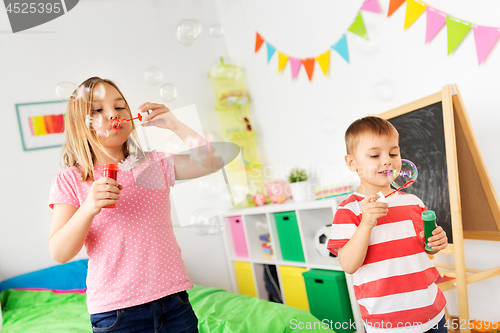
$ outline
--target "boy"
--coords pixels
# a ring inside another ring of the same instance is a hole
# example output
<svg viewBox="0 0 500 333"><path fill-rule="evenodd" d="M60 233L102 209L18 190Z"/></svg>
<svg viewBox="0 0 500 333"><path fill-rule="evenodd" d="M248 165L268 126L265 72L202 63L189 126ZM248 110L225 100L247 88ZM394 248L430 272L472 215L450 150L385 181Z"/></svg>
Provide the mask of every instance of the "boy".
<svg viewBox="0 0 500 333"><path fill-rule="evenodd" d="M377 117L367 117L357 120L348 127L345 136L347 154L344 159L349 169L358 173L361 183L357 190L339 205L336 211L327 248L338 257L342 268L346 273L353 274L353 281L356 298L360 306L361 314L367 332L427 332L446 332L444 313L446 299L434 282L439 274L424 250L424 235L421 214L426 208L420 199L413 195L399 192L387 198L387 203L379 201L378 192L382 192L384 196L392 192L389 177L391 170L401 170L401 161L398 133L394 126L387 121ZM432 236L427 240L434 253L447 247L447 236L441 227L437 227Z"/></svg>

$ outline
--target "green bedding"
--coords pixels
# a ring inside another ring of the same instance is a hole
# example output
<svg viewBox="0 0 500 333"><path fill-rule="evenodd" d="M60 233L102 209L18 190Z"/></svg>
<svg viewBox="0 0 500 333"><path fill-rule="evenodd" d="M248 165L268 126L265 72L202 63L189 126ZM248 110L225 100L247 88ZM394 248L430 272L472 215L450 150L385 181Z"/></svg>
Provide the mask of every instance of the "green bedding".
<svg viewBox="0 0 500 333"><path fill-rule="evenodd" d="M225 291L220 289L199 286L195 285L193 289L188 291L193 308L199 320L199 332L218 332L222 333L241 332L259 333L264 332L274 333L289 332L305 332L328 331L320 328L320 322L307 311ZM92 333L86 305L86 295L75 293L56 293L49 291L36 291L8 289L0 294L0 299L2 304L3 326L2 333ZM318 329L311 329L314 325Z"/></svg>

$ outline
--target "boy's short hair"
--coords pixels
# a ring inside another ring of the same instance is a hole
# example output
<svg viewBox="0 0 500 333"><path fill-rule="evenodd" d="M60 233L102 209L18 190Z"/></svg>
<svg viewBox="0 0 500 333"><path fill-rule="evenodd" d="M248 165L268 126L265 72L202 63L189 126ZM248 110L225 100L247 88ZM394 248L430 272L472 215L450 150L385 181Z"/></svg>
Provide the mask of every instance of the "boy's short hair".
<svg viewBox="0 0 500 333"><path fill-rule="evenodd" d="M355 121L350 125L346 131L345 135L345 139L346 147L347 154L353 154L356 148L359 143L360 139L363 135L370 134L380 136L386 135L389 136L396 135L398 138L399 136L398 132L394 126L388 121L379 117L373 116L369 116L361 118Z"/></svg>

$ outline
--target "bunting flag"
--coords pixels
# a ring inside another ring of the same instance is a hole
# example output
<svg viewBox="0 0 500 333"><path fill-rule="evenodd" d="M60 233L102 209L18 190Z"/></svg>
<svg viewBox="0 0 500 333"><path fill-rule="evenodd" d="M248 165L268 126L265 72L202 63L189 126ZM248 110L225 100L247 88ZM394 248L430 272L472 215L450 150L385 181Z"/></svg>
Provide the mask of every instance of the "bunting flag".
<svg viewBox="0 0 500 333"><path fill-rule="evenodd" d="M286 65L288 61L288 56L287 56L282 53L278 51L278 72L280 72Z"/></svg>
<svg viewBox="0 0 500 333"><path fill-rule="evenodd" d="M448 15L434 8L430 7L421 0L390 0L388 17L392 15L403 3L407 3L405 15L404 29L408 29L425 11L427 18L425 43L429 43L446 24L447 30L448 55L455 51L469 31L473 28L476 51L479 65L483 63L497 41L500 37L500 28L477 25ZM302 65L305 69L310 82L313 78L315 63L317 61L323 73L326 77L330 67L330 49L314 57L300 58L289 56L282 52L278 51L278 73L283 71L289 61L291 69L292 80L295 80ZM368 11L380 14L380 8L377 0L365 0L348 31L368 40L368 35L361 11ZM334 50L348 63L350 62L347 39L344 33L339 41L329 47ZM259 51L265 41L267 52L267 62L269 63L277 49L256 32L255 53Z"/></svg>
<svg viewBox="0 0 500 333"><path fill-rule="evenodd" d="M407 0L406 14L405 17L404 29L406 29L412 25L421 15L425 10L427 5L424 3L418 0Z"/></svg>
<svg viewBox="0 0 500 333"><path fill-rule="evenodd" d="M433 39L435 35L439 32L446 22L446 17L447 15L431 7L427 7L426 10L427 17L426 34L426 38L425 43L426 43Z"/></svg>
<svg viewBox="0 0 500 333"><path fill-rule="evenodd" d="M357 35L362 37L368 41L368 37L365 25L363 19L361 15L361 12L358 12L358 14L353 24L349 27L348 31L352 32Z"/></svg>
<svg viewBox="0 0 500 333"><path fill-rule="evenodd" d="M446 19L447 30L448 42L448 55L452 53L456 49L472 26L472 24L468 22L447 16Z"/></svg>
<svg viewBox="0 0 500 333"><path fill-rule="evenodd" d="M323 72L326 77L329 68L330 52L328 49L327 51L320 55L321 56L315 57L315 58Z"/></svg>
<svg viewBox="0 0 500 333"><path fill-rule="evenodd" d="M331 46L331 48L338 52L349 64L349 55L347 45L347 41L346 36L344 33L343 36L341 38L335 45Z"/></svg>
<svg viewBox="0 0 500 333"><path fill-rule="evenodd" d="M377 13L381 13L379 5L377 1L378 0L365 0L360 10L372 12Z"/></svg>
<svg viewBox="0 0 500 333"><path fill-rule="evenodd" d="M256 33L255 51L255 53L258 52L264 41L264 40L259 33Z"/></svg>
<svg viewBox="0 0 500 333"><path fill-rule="evenodd" d="M312 79L312 78L314 70L315 59L313 58L305 58L307 59L302 59L301 61L306 71L310 82Z"/></svg>
<svg viewBox="0 0 500 333"><path fill-rule="evenodd" d="M267 42L266 41L267 51L268 63L269 63L276 50L274 46L273 46Z"/></svg>
<svg viewBox="0 0 500 333"><path fill-rule="evenodd" d="M289 56L289 60L291 67L292 75L292 79L293 81L296 77L300 69L301 63L302 65L301 59L290 57Z"/></svg>
<svg viewBox="0 0 500 333"><path fill-rule="evenodd" d="M390 0L389 8L387 17L389 17L406 1L404 0Z"/></svg>
<svg viewBox="0 0 500 333"><path fill-rule="evenodd" d="M474 35L479 66L482 63L491 50L494 45L498 39L500 35L500 28L480 26L474 25L473 28Z"/></svg>

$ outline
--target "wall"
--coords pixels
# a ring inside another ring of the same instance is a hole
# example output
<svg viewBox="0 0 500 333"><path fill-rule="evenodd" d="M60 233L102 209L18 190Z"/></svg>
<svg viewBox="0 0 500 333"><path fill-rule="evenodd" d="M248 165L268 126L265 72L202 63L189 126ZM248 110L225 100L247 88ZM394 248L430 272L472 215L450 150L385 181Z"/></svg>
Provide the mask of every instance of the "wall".
<svg viewBox="0 0 500 333"><path fill-rule="evenodd" d="M5 11L0 9L0 44L2 48L0 55L0 107L2 114L0 137L2 144L1 172L4 177L0 197L0 280L33 270L55 265L48 252L48 238L52 214L47 204L51 180L60 169L61 148L55 148L23 152L14 104L56 100L55 88L61 81L70 81L78 84L88 77L96 75L114 80L121 88L133 109L146 101L162 102L158 93L160 85L150 85L142 78L146 69L152 66L161 67L165 78L163 83L172 83L178 88L178 98L167 106L173 109L195 103L203 125L210 130L218 130L219 126L214 109L214 92L207 75L209 68L226 52L223 38L215 38L208 33L210 26L219 22L214 1L179 0L161 1L82 1L70 12L52 21L24 32L12 34ZM197 236L192 229L175 228L188 272L194 282L229 289L230 285L220 236ZM194 19L201 23L204 31L196 42L189 46L181 45L175 38L176 25L183 19ZM82 253L76 258L83 258L86 254Z"/></svg>
<svg viewBox="0 0 500 333"><path fill-rule="evenodd" d="M218 0L221 21L224 27L229 56L246 70L248 90L253 104L252 124L258 135L259 156L266 168L268 178L280 178L294 165L306 167L318 183L330 183L356 179L346 168L343 159L345 153L343 135L348 125L357 118L370 114L377 114L439 91L443 85L457 83L462 95L476 136L496 191L500 194L500 175L496 170L500 157L497 153L500 134L497 129L500 118L497 74L500 69L500 45L496 45L484 63L478 67L472 30L452 55L447 55L446 29L442 29L430 43L425 44L425 13L408 30L403 30L406 4L389 18L382 14L364 12L363 16L370 38L368 42L351 33L347 33L351 63L346 63L336 52L332 50L330 73L325 77L316 63L313 81L309 83L305 70L301 69L295 81L291 80L290 64L278 75L278 58L276 53L268 65L265 45L254 55L255 33L259 33L281 52L301 58L317 56L336 42L340 31L346 31L348 26L342 24L338 11L348 14L353 1L313 1ZM464 0L428 0L426 4L462 19L481 25L500 27L498 12L500 5L493 0L482 1L480 6ZM498 322L500 318L496 300L500 299L499 276L469 286L470 317ZM498 255L485 256L486 253L500 253L500 242L465 240L466 263L469 268L484 269L500 266ZM447 292L450 314L457 314L457 302L453 292ZM387 13L389 0L378 0L383 13ZM452 263L452 258L441 255L437 261Z"/></svg>

